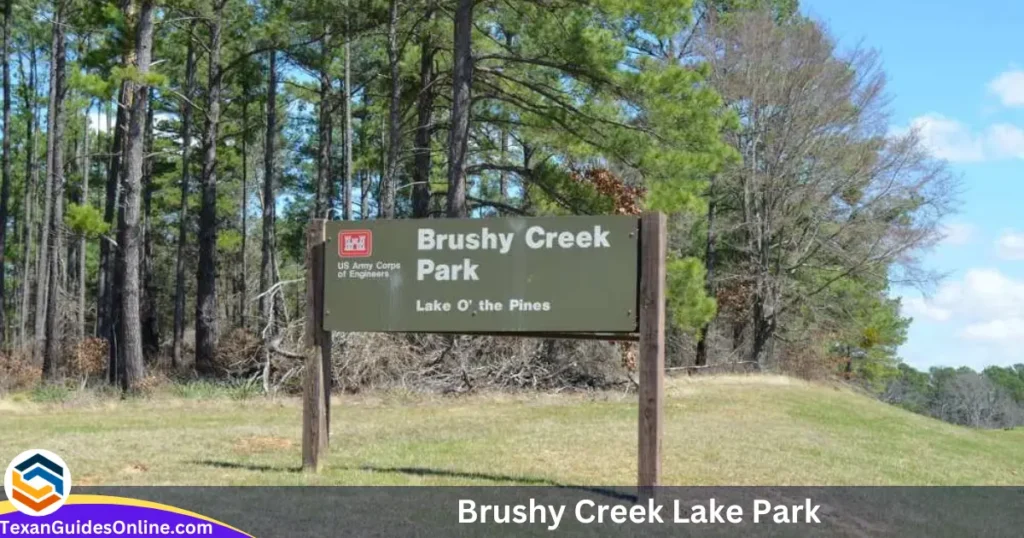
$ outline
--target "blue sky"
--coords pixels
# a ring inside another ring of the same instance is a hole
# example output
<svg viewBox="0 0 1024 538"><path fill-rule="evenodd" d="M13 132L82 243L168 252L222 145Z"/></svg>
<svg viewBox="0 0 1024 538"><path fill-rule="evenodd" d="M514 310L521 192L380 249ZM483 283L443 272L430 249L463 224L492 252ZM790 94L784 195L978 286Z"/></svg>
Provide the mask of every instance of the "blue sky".
<svg viewBox="0 0 1024 538"><path fill-rule="evenodd" d="M916 128L924 144L936 156L947 160L962 180L961 210L947 221L945 241L922 258L929 267L947 274L928 294L908 289L895 290L903 299L905 314L914 318L907 343L900 352L906 362L918 368L966 365L980 370L986 366L1024 363L1024 40L1020 37L1024 22L1024 3L1017 0L983 0L967 5L949 0L914 2L907 0L801 0L803 12L825 23L843 47L863 46L880 51L888 78L894 129Z"/></svg>

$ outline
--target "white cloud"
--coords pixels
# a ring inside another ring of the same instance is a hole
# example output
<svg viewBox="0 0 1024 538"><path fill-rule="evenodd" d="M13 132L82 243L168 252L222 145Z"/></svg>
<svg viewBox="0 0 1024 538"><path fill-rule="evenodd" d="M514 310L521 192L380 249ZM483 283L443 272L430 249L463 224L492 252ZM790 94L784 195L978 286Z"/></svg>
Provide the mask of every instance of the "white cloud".
<svg viewBox="0 0 1024 538"><path fill-rule="evenodd" d="M940 291L939 296L948 305L953 306L964 318L983 319L998 319L1008 317L1024 317L1024 282L1009 277L994 269L970 269L965 275L962 283L954 284L946 291Z"/></svg>
<svg viewBox="0 0 1024 538"><path fill-rule="evenodd" d="M961 122L936 113L930 113L912 119L908 128L895 128L894 133L898 135L911 131L915 132L923 145L933 156L952 162L966 163L1000 159L1024 159L1024 129L1011 124L1003 123L993 124L980 132Z"/></svg>
<svg viewBox="0 0 1024 538"><path fill-rule="evenodd" d="M927 299L914 296L902 297L903 313L914 318L919 322L930 322L935 325L923 328L933 341L915 344L915 348L922 346L928 351L917 350L918 363L937 365L935 353L940 352L953 352L956 358L944 364L966 364L980 369L990 364L1008 364L1020 361L1024 354L1024 281L1012 278L995 269L976 268L967 271L962 278L942 285L933 297ZM952 336L952 340L945 340L944 335Z"/></svg>
<svg viewBox="0 0 1024 538"><path fill-rule="evenodd" d="M1012 260L1024 260L1024 233L1019 233L1012 230L1006 230L997 241L996 245L999 254L1003 259Z"/></svg>
<svg viewBox="0 0 1024 538"><path fill-rule="evenodd" d="M916 132L923 146L935 157L949 161L965 163L999 159L1024 159L1024 129L1008 123L996 123L984 128L974 128L962 122L935 112L931 112L912 119L907 127L893 129L894 134L904 134L910 131ZM1014 68L1000 74L988 84L989 91L997 96L1005 107L1024 107L1024 70Z"/></svg>
<svg viewBox="0 0 1024 538"><path fill-rule="evenodd" d="M988 87L991 92L997 95L1004 106L1011 107L1020 107L1024 106L1024 70L1015 69L1002 73L989 83Z"/></svg>
<svg viewBox="0 0 1024 538"><path fill-rule="evenodd" d="M903 301L906 312L911 315L917 315L937 321L944 321L956 318L970 323L980 323L1011 318L1024 318L1024 281L1013 279L995 269L976 268L967 271L961 280L947 282L942 285L933 297L927 299L911 296L904 296Z"/></svg>
<svg viewBox="0 0 1024 538"><path fill-rule="evenodd" d="M1024 361L1024 279L1013 278L994 268L975 268L967 271L962 277L945 283L929 298L912 295L902 296L903 314L915 318L913 336L904 351L907 360L917 367L941 365L966 365L979 370L991 364L1007 365Z"/></svg>
<svg viewBox="0 0 1024 538"><path fill-rule="evenodd" d="M913 119L910 123L910 129L915 132L926 149L936 157L953 162L972 162L984 160L984 147L982 139L973 133L969 127L960 122L935 113L930 113Z"/></svg>
<svg viewBox="0 0 1024 538"><path fill-rule="evenodd" d="M976 230L974 226L970 224L961 222L952 222L942 226L943 240L943 244L953 246L959 246L964 245L970 242L974 235Z"/></svg>
<svg viewBox="0 0 1024 538"><path fill-rule="evenodd" d="M985 142L987 152L994 157L999 157L1024 159L1024 130L1012 125L1003 123L990 126L988 130Z"/></svg>
<svg viewBox="0 0 1024 538"><path fill-rule="evenodd" d="M903 297L902 302L903 310L903 314L911 317L915 319L925 318L933 321L945 321L949 319L952 314L949 310L933 304L931 302L919 297Z"/></svg>
<svg viewBox="0 0 1024 538"><path fill-rule="evenodd" d="M963 337L970 340L985 341L995 343L1008 344L1015 343L1024 344L1024 318L1006 318L968 325L962 332Z"/></svg>

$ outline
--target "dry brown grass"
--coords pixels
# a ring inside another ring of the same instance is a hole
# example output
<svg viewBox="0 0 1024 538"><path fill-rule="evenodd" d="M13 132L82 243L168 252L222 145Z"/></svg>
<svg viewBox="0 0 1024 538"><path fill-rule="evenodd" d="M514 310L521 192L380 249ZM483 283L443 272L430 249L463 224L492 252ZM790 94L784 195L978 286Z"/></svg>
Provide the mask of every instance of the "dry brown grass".
<svg viewBox="0 0 1024 538"><path fill-rule="evenodd" d="M254 454L277 451L288 450L292 448L294 444L291 439L278 436L250 436L237 439L233 447L235 452L243 454Z"/></svg>

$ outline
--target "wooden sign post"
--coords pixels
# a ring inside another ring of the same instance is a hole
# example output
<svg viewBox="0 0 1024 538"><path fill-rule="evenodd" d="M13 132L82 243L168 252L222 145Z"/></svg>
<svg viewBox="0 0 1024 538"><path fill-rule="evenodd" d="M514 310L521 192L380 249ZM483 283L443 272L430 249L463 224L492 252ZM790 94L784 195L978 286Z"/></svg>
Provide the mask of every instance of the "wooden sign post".
<svg viewBox="0 0 1024 538"><path fill-rule="evenodd" d="M666 272L665 263L667 243L666 219L664 213L644 214L641 220L640 229L639 344L638 382L639 386L638 484L641 496L652 496L661 479L661 451L663 427L664 371L665 347L665 286Z"/></svg>
<svg viewBox="0 0 1024 538"><path fill-rule="evenodd" d="M639 341L638 485L641 495L649 496L660 483L665 344L666 217L658 212L640 216L541 217L533 218L335 221L313 220L307 232L305 367L303 430L303 469L319 472L330 439L331 330L374 332L422 332Z"/></svg>
<svg viewBox="0 0 1024 538"><path fill-rule="evenodd" d="M329 444L331 364L331 334L323 330L324 300L323 288L324 278L324 261L326 241L325 228L326 221L317 218L311 222L307 231L306 271L306 328L304 338L304 351L306 358L304 381L303 440L303 470L318 472L323 464L322 456Z"/></svg>

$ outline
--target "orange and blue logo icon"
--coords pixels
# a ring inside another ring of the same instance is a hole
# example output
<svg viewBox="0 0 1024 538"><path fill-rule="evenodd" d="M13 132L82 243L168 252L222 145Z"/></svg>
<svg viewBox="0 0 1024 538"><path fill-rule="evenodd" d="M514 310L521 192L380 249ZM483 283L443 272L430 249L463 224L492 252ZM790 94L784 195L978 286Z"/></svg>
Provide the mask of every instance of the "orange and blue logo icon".
<svg viewBox="0 0 1024 538"><path fill-rule="evenodd" d="M54 512L64 504L69 495L71 487L71 473L63 459L51 452L44 450L29 450L18 455L9 465L4 476L4 491L9 501L22 513L32 516L45 516Z"/></svg>

